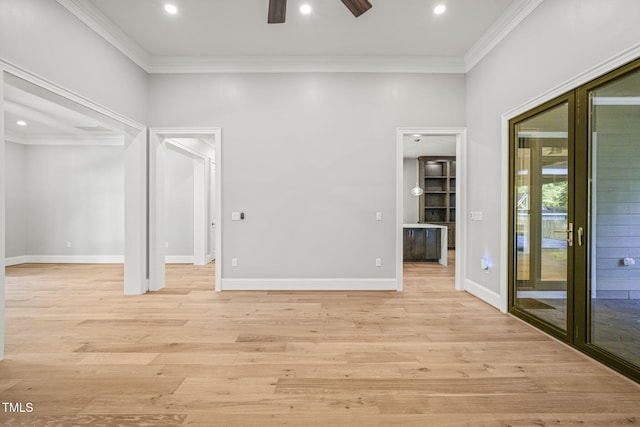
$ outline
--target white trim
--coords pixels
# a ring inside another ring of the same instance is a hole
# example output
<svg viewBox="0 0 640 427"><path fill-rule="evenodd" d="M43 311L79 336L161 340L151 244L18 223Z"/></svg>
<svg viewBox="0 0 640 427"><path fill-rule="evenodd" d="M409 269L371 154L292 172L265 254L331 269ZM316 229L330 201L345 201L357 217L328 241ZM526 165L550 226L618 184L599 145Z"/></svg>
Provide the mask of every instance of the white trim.
<svg viewBox="0 0 640 427"><path fill-rule="evenodd" d="M466 66L465 72L468 72L484 58L543 2L543 0L520 0L514 2L506 10L474 45L465 53L464 58Z"/></svg>
<svg viewBox="0 0 640 427"><path fill-rule="evenodd" d="M466 73L466 67L462 58L448 57L406 56L217 56L213 57L155 57L149 65L148 71L155 74L196 73L269 73L314 72L403 73Z"/></svg>
<svg viewBox="0 0 640 427"><path fill-rule="evenodd" d="M151 202L150 209L150 229L155 231L156 236L150 244L150 276L163 281L166 259L164 255L164 244L162 240L158 240L157 236L163 235L164 220L162 215L158 215L158 211L164 207L164 198L158 196L157 191L165 191L158 181L164 173L163 165L158 163L158 148L166 141L199 159L208 159L207 155L167 139L174 138L192 138L200 135L212 135L214 139L214 151L216 167L215 172L215 191L216 223L215 244L217 255L215 274L215 290L220 292L222 280L222 227L223 223L221 202L222 182L222 130L218 127L196 127L192 128L172 127L159 127L150 129L151 152L150 157L151 170L150 175ZM151 283L151 290L159 289L152 278Z"/></svg>
<svg viewBox="0 0 640 427"><path fill-rule="evenodd" d="M6 259L6 265L14 265L30 263L73 264L79 263L82 264L124 264L124 255L23 255L25 256L12 257Z"/></svg>
<svg viewBox="0 0 640 427"><path fill-rule="evenodd" d="M149 252L148 244L149 240L148 217L149 198L147 164L148 153L147 132L143 132L134 137L127 135L124 150L124 205L125 209L124 226L125 245L124 250L125 259L124 272L124 295L137 295L146 293L149 289L149 276L148 272Z"/></svg>
<svg viewBox="0 0 640 427"><path fill-rule="evenodd" d="M396 263L397 291L403 291L403 229L404 217L403 218L404 205L404 135L408 133L398 128L396 131L396 225L396 236L396 243L395 247L396 259Z"/></svg>
<svg viewBox="0 0 640 427"><path fill-rule="evenodd" d="M146 127L139 123L125 116L92 101L53 82L1 58L0 59L0 70L2 74L0 82L4 88L7 78L14 80L20 79L28 84L33 85L39 95L64 105L70 105L74 108L80 107L87 110L91 114L100 115L102 119L114 123L105 123L108 127L115 126L125 134L125 260L129 259L125 264L124 280L123 289L125 294L144 293L148 287L148 281L146 277L146 205L147 192L146 187L137 189L140 179L146 179L142 175L146 176L146 167L140 168L141 163L132 168L128 168L130 147L134 144L146 152ZM3 117L4 110L4 98L0 95L0 112ZM4 207L4 193L0 192L0 204ZM131 198L134 186L139 193ZM0 252L0 262L4 262L4 252ZM130 230L137 230L141 233L126 232L128 225ZM144 156L146 166L146 153L138 153ZM4 233L4 222L0 225ZM4 125L0 134L4 135ZM130 226L140 220L133 228ZM4 220L4 212L0 219ZM4 123L0 118L0 125Z"/></svg>
<svg viewBox="0 0 640 427"><path fill-rule="evenodd" d="M508 309L508 252L509 230L508 221L510 208L509 203L509 184L510 180L509 171L509 121L511 117L507 118L504 114L502 117L501 132L502 145L501 146L501 175L500 190L501 194L500 201L501 222L500 233L500 264L502 267L499 272L500 288L500 293L501 297L497 306L502 313L507 313Z"/></svg>
<svg viewBox="0 0 640 427"><path fill-rule="evenodd" d="M11 266L23 264L28 262L27 260L27 256L17 256L15 257L7 257L5 260L5 266Z"/></svg>
<svg viewBox="0 0 640 427"><path fill-rule="evenodd" d="M0 68L5 72L28 82L38 87L95 112L124 125L130 128L125 131L133 135L146 130L146 127L142 124L110 109L94 102L83 96L68 90L53 82L27 70L9 62L3 58L0 58Z"/></svg>
<svg viewBox="0 0 640 427"><path fill-rule="evenodd" d="M192 255L181 255L183 256L175 255L166 255L165 258L165 263L170 264L194 264L194 256Z"/></svg>
<svg viewBox="0 0 640 427"><path fill-rule="evenodd" d="M403 195L404 191L403 160L403 148L404 136L416 134L429 135L456 135L456 169L457 173L456 180L456 234L455 289L464 290L466 247L466 220L467 216L466 195L467 184L466 179L467 152L466 145L466 128L454 127L437 128L433 127L399 127L396 132L396 258L397 291L403 291Z"/></svg>
<svg viewBox="0 0 640 427"><path fill-rule="evenodd" d="M502 311L501 304L502 299L500 295L495 292L490 290L483 286L469 279L465 279L465 291Z"/></svg>
<svg viewBox="0 0 640 427"><path fill-rule="evenodd" d="M397 285L396 279L310 279L306 278L298 279L283 278L281 279L223 279L220 289L225 291L232 290L263 290L306 291L397 291Z"/></svg>
<svg viewBox="0 0 640 427"><path fill-rule="evenodd" d="M116 25L88 0L57 0L58 3L148 73L261 73L284 72L367 72L390 73L466 73L478 63L533 11L544 0L519 0L513 3L462 57L416 56L394 56L390 55L370 56L233 56L226 55L186 57L164 56L154 56L149 53Z"/></svg>
<svg viewBox="0 0 640 427"><path fill-rule="evenodd" d="M104 39L115 47L121 52L144 70L149 72L149 65L151 57L140 45L136 43L89 1L83 0L56 0L61 5Z"/></svg>
<svg viewBox="0 0 640 427"><path fill-rule="evenodd" d="M504 113L501 119L501 219L500 241L501 247L500 259L502 267L500 274L500 291L502 296L499 306L502 312L506 312L508 307L508 241L509 233L508 226L509 208L508 204L509 184L509 120L552 99L591 81L635 59L640 57L640 42L622 51L606 60L599 63L583 72L528 101Z"/></svg>
<svg viewBox="0 0 640 427"><path fill-rule="evenodd" d="M211 194L210 181L208 177L207 169L210 163L207 159L198 158L193 160L193 243L194 265L205 265L209 234L207 231L209 222L208 207L209 195Z"/></svg>
<svg viewBox="0 0 640 427"><path fill-rule="evenodd" d="M23 136L9 132L6 135L6 140L12 142L23 145L38 146L124 146L124 138L121 136L91 136L71 135L46 136L42 135L36 136Z"/></svg>
<svg viewBox="0 0 640 427"><path fill-rule="evenodd" d="M627 49L599 63L585 71L522 104L504 113L503 116L507 118L507 127L508 125L508 120L516 116L540 105L552 99L591 81L627 63L640 57L640 42Z"/></svg>
<svg viewBox="0 0 640 427"><path fill-rule="evenodd" d="M0 61L0 172L0 203L0 360L4 359L5 351L4 352L5 340L5 302L6 276L5 265L6 243L6 213L5 209L6 201L6 175L4 171L6 170L5 141L5 125L4 121L5 113L4 93L5 87L5 75L3 63L4 62Z"/></svg>
<svg viewBox="0 0 640 427"><path fill-rule="evenodd" d="M207 158L206 155L196 151L179 142L175 139L170 138L166 138L164 142L165 142L175 148L190 156L203 160Z"/></svg>
<svg viewBox="0 0 640 427"><path fill-rule="evenodd" d="M6 151L4 117L5 110L4 101L4 87L5 83L4 64L0 60L0 172L0 203L0 360L4 359L4 347L5 325L4 317L5 309L5 288L6 279L5 264L6 244L7 238L5 201L7 196L6 185L6 156Z"/></svg>

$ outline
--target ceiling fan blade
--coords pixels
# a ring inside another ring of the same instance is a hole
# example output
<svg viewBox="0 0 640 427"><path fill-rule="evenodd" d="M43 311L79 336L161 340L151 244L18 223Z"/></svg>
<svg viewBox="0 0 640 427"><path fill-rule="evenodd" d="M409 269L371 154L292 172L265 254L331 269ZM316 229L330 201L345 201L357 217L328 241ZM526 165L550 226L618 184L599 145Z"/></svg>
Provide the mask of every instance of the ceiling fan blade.
<svg viewBox="0 0 640 427"><path fill-rule="evenodd" d="M341 0L353 14L356 17L358 17L364 13L372 7L372 4L367 0Z"/></svg>
<svg viewBox="0 0 640 427"><path fill-rule="evenodd" d="M269 0L268 23L271 24L284 23L285 21L287 0Z"/></svg>

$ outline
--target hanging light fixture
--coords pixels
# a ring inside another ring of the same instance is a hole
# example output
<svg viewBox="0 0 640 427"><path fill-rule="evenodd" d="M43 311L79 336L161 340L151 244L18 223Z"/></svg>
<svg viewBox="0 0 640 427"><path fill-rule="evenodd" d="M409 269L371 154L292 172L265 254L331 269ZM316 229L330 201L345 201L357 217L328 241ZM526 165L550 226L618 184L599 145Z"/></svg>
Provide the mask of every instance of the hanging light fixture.
<svg viewBox="0 0 640 427"><path fill-rule="evenodd" d="M412 195L417 197L422 195L424 192L424 191L419 185L417 181L415 187L411 189L411 193Z"/></svg>

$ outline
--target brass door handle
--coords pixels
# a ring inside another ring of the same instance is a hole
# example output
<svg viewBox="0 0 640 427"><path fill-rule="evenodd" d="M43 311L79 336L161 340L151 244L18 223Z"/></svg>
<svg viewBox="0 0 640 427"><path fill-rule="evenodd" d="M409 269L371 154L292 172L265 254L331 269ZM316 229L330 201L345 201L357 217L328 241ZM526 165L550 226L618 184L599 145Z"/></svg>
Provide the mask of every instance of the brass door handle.
<svg viewBox="0 0 640 427"><path fill-rule="evenodd" d="M573 246L573 223L569 223L568 225L568 229L567 230L561 229L557 230L553 230L554 232L561 233L567 233L567 239L568 246ZM581 242L580 240L580 244L581 246Z"/></svg>
<svg viewBox="0 0 640 427"><path fill-rule="evenodd" d="M583 239L584 231L582 227L578 227L577 233L578 235L578 246L583 246Z"/></svg>

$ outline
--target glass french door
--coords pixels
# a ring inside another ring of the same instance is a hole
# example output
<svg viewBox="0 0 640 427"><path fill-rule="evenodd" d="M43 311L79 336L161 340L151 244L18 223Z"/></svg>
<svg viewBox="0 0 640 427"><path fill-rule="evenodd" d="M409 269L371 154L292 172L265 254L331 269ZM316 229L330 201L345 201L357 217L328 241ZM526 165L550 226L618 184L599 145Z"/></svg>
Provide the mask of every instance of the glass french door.
<svg viewBox="0 0 640 427"><path fill-rule="evenodd" d="M640 59L629 64L515 118L510 121L510 219L509 308L510 312L640 382Z"/></svg>
<svg viewBox="0 0 640 427"><path fill-rule="evenodd" d="M567 95L521 116L511 122L512 143L512 217L514 234L512 238L513 259L511 307L512 311L554 334L565 338L569 330L572 316L571 286L573 249L575 232L570 202L573 198L573 129L569 124L573 117L573 95Z"/></svg>
<svg viewBox="0 0 640 427"><path fill-rule="evenodd" d="M581 294L580 312L584 326L581 343L587 351L619 370L640 381L640 61L636 62L590 83L577 91L578 100L585 106L580 139L585 141L587 170L583 172L589 185L584 186L584 205L580 209L586 212L590 239L585 265L587 275Z"/></svg>

